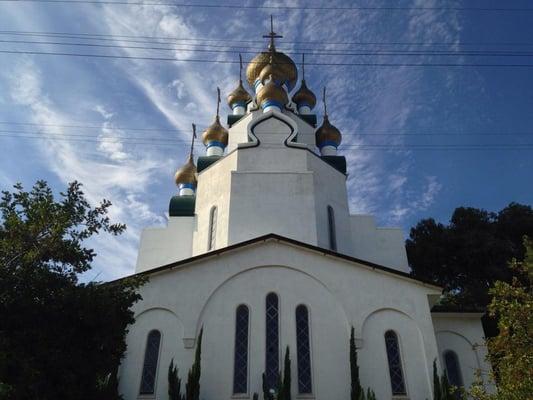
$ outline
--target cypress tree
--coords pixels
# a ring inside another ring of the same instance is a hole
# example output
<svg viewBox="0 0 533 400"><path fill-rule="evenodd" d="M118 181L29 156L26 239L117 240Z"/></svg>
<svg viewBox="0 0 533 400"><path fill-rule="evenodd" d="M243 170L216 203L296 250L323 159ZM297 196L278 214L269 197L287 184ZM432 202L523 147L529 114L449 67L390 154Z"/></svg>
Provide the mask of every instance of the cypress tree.
<svg viewBox="0 0 533 400"><path fill-rule="evenodd" d="M364 392L361 386L359 376L359 368L357 362L357 351L355 341L354 331L354 327L352 325L351 330L349 346L350 361L351 379L351 400L360 400L364 398Z"/></svg>
<svg viewBox="0 0 533 400"><path fill-rule="evenodd" d="M168 390L169 400L182 400L181 391L181 380L178 375L178 370L177 365L172 364L174 363L172 358L168 371Z"/></svg>
<svg viewBox="0 0 533 400"><path fill-rule="evenodd" d="M281 387L281 391L279 394L279 400L291 400L291 376L290 357L289 346L287 346L286 349L284 363L283 378L283 382Z"/></svg>
<svg viewBox="0 0 533 400"><path fill-rule="evenodd" d="M439 376L437 371L436 360L434 360L433 365L433 374L434 394L434 400L443 400L442 398L442 394Z"/></svg>
<svg viewBox="0 0 533 400"><path fill-rule="evenodd" d="M203 328L202 328L198 337L194 363L189 371L188 378L186 385L186 400L199 400L200 388L201 364L201 348L202 344Z"/></svg>

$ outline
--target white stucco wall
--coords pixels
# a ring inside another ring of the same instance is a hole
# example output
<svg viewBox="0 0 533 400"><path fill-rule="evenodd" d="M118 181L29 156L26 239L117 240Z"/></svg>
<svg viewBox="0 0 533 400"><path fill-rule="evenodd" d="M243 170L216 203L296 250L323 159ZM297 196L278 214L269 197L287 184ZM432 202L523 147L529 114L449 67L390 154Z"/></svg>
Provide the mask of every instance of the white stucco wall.
<svg viewBox="0 0 533 400"><path fill-rule="evenodd" d="M135 271L140 272L151 269L190 257L192 254L193 233L196 228L196 217L170 217L165 228L147 228L142 231L140 241L137 262Z"/></svg>
<svg viewBox="0 0 533 400"><path fill-rule="evenodd" d="M287 344L291 349L293 377L297 376L294 309L300 304L307 305L310 312L313 376L313 398L335 400L349 398L349 372L348 349L349 327L353 325L360 344L361 372L363 384L371 387L384 398L391 393L384 357L383 329L394 329L401 337L409 396L412 400L429 398L431 362L438 355L427 296L440 293L438 289L403 277L274 240L269 240L154 274L142 290L143 301L134 306L136 315L141 316L127 336L128 349L120 371L120 386L126 400L137 399L146 336L151 328L162 329L163 347L159 366L155 399L166 399L167 383L166 373L170 359L175 357L183 378L192 361L194 349L184 347L193 340L204 325L204 337L201 386L203 399L230 399L233 368L234 327L235 310L240 303L248 304L251 312L249 382L250 392L261 392L261 374L264 370L265 336L265 297L270 292L277 292L280 300L280 353ZM293 394L297 391L297 381L293 379Z"/></svg>
<svg viewBox="0 0 533 400"><path fill-rule="evenodd" d="M481 371L488 389L493 391L493 387L487 383L490 367L486 360L487 352L481 320L482 314L474 313L433 313L432 315L439 351L441 365L444 369L444 353L448 350L452 350L457 354L464 386L469 387L473 382L476 371Z"/></svg>

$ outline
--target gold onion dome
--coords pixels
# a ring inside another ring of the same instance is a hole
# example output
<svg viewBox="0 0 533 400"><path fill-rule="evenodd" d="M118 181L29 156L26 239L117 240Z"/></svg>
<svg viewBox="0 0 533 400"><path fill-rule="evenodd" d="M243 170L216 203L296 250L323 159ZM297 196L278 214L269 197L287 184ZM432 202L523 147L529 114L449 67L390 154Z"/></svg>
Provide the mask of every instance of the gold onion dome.
<svg viewBox="0 0 533 400"><path fill-rule="evenodd" d="M342 140L342 136L339 130L329 122L329 119L326 113L322 125L318 129L315 134L316 144L319 148L326 146L331 146L338 147Z"/></svg>
<svg viewBox="0 0 533 400"><path fill-rule="evenodd" d="M212 142L218 142L222 144L225 148L228 143L228 131L221 125L219 116L217 115L214 122L206 129L202 135L202 139L205 146Z"/></svg>
<svg viewBox="0 0 533 400"><path fill-rule="evenodd" d="M303 79L300 87L294 95L291 100L299 106L307 106L311 109L315 108L316 102L316 96L306 85L305 79Z"/></svg>
<svg viewBox="0 0 533 400"><path fill-rule="evenodd" d="M252 100L250 95L245 89L242 84L242 80L240 80L237 88L235 89L228 95L227 100L228 105L232 108L237 105L245 106L248 102Z"/></svg>
<svg viewBox="0 0 533 400"><path fill-rule="evenodd" d="M273 50L260 53L252 59L248 65L246 72L247 80L251 87L255 87L255 82L259 79L264 68L271 64L272 71L271 73L274 78L280 80L282 84L287 82L288 89L292 90L297 82L298 74L296 65L291 58L283 53Z"/></svg>
<svg viewBox="0 0 533 400"><path fill-rule="evenodd" d="M196 186L197 182L197 178L196 177L197 173L197 169L193 161L192 156L189 156L187 163L177 170L174 178L176 185L188 184Z"/></svg>
<svg viewBox="0 0 533 400"><path fill-rule="evenodd" d="M274 105L281 108L288 103L288 99L287 92L280 86L276 85L272 76L271 79L261 88L257 94L256 99L257 104L264 108L270 105Z"/></svg>

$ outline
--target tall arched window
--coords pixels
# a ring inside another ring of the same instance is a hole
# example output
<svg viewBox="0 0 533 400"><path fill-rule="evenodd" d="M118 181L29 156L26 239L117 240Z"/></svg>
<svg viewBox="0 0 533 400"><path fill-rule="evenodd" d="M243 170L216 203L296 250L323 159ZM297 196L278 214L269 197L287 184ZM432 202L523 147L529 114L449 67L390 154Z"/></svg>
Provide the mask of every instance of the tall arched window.
<svg viewBox="0 0 533 400"><path fill-rule="evenodd" d="M334 251L338 250L337 249L336 237L335 226L335 220L334 211L332 207L328 205L327 209L328 217L328 230L329 244L329 248Z"/></svg>
<svg viewBox="0 0 533 400"><path fill-rule="evenodd" d="M406 391L402 368L402 364L398 338L395 332L390 330L385 333L385 340L389 369L392 392L393 395L407 395Z"/></svg>
<svg viewBox="0 0 533 400"><path fill-rule="evenodd" d="M309 325L309 315L307 307L304 305L299 305L296 309L296 329L297 351L298 386L298 392L301 394L307 394L312 393L311 363Z"/></svg>
<svg viewBox="0 0 533 400"><path fill-rule="evenodd" d="M266 335L265 374L265 382L269 389L275 389L278 383L279 365L279 305L278 296L274 293L269 293L266 298Z"/></svg>
<svg viewBox="0 0 533 400"><path fill-rule="evenodd" d="M209 223L208 242L208 251L215 249L216 239L217 217L217 207L213 206L210 211Z"/></svg>
<svg viewBox="0 0 533 400"><path fill-rule="evenodd" d="M239 305L236 311L235 349L234 360L234 369L233 392L235 394L242 394L247 393L248 365L248 348L249 326L249 308L245 305Z"/></svg>
<svg viewBox="0 0 533 400"><path fill-rule="evenodd" d="M449 382L453 385L457 387L462 387L463 383L462 376L458 359L457 355L454 351L448 350L444 352L444 358L446 371Z"/></svg>
<svg viewBox="0 0 533 400"><path fill-rule="evenodd" d="M158 362L159 351L161 338L161 333L157 330L151 330L148 335L145 352L140 389L140 394L154 394Z"/></svg>

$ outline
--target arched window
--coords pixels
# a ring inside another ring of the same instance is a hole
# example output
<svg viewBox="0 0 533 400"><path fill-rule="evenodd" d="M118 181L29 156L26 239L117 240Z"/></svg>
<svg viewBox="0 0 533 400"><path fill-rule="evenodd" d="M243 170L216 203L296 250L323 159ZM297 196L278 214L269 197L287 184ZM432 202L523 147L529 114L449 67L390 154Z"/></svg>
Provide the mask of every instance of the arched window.
<svg viewBox="0 0 533 400"><path fill-rule="evenodd" d="M296 330L297 352L298 385L298 390L300 394L308 394L312 392L311 363L309 325L309 315L307 307L303 305L299 305L296 309Z"/></svg>
<svg viewBox="0 0 533 400"><path fill-rule="evenodd" d="M242 394L247 393L248 365L248 348L249 326L249 308L245 305L239 305L236 311L235 349L234 358L234 369L233 392L235 394Z"/></svg>
<svg viewBox="0 0 533 400"><path fill-rule="evenodd" d="M385 340L389 369L392 391L392 395L407 395L406 391L402 368L402 364L398 338L395 332L390 330L385 333Z"/></svg>
<svg viewBox="0 0 533 400"><path fill-rule="evenodd" d="M279 305L278 296L274 293L269 293L266 298L266 335L265 374L265 382L269 389L275 389L278 383L279 367Z"/></svg>
<svg viewBox="0 0 533 400"><path fill-rule="evenodd" d="M444 352L444 358L446 371L449 382L453 385L457 387L462 387L463 383L462 376L458 359L457 355L454 351L448 350Z"/></svg>
<svg viewBox="0 0 533 400"><path fill-rule="evenodd" d="M217 207L213 206L210 211L209 223L208 242L208 251L215 249L216 239L217 217Z"/></svg>
<svg viewBox="0 0 533 400"><path fill-rule="evenodd" d="M157 330L151 330L148 335L145 352L140 389L140 394L154 394L158 362L159 350L161 338L161 333Z"/></svg>
<svg viewBox="0 0 533 400"><path fill-rule="evenodd" d="M338 250L337 249L336 237L335 226L335 220L334 211L332 207L328 205L327 209L328 217L328 228L329 244L329 248L334 251Z"/></svg>

